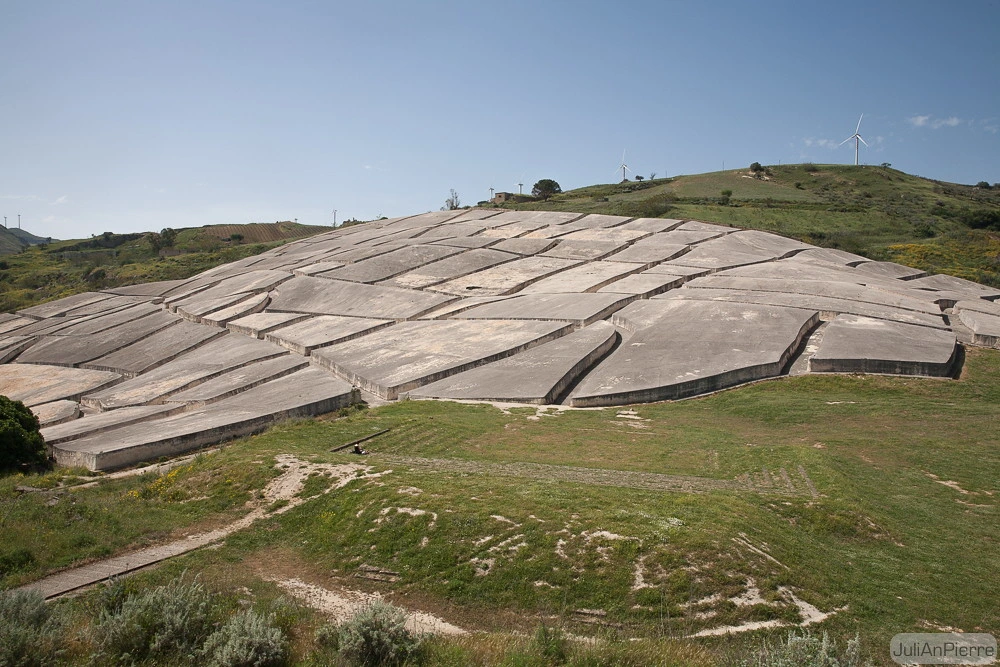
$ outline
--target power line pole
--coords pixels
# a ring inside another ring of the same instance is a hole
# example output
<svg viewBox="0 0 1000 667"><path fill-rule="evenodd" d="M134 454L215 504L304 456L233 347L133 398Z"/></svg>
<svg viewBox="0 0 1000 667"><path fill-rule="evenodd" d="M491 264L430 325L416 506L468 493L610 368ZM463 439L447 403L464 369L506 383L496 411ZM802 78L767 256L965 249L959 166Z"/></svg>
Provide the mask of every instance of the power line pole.
<svg viewBox="0 0 1000 667"><path fill-rule="evenodd" d="M337 209L333 209L333 227L337 227Z"/></svg>

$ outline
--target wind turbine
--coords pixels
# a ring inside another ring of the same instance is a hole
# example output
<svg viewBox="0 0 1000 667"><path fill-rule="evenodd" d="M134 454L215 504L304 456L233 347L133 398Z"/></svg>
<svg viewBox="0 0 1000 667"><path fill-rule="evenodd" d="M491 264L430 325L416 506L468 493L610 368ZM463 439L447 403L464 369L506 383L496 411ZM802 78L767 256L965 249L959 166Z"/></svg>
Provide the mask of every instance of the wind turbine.
<svg viewBox="0 0 1000 667"><path fill-rule="evenodd" d="M627 180L626 172L631 171L627 165L625 159L625 150L623 150L622 164L618 167L622 170L622 180L623 182Z"/></svg>
<svg viewBox="0 0 1000 667"><path fill-rule="evenodd" d="M855 139L855 166L858 166L859 162L859 142L865 144L867 148L869 146L862 138L859 133L861 121L863 118L863 113L862 113L857 126L856 131L853 135L844 140L840 145L844 145L843 144Z"/></svg>
<svg viewBox="0 0 1000 667"><path fill-rule="evenodd" d="M490 193L490 200L492 200L494 196L494 194L495 188L492 186L491 185L489 189Z"/></svg>
<svg viewBox="0 0 1000 667"><path fill-rule="evenodd" d="M518 194L521 195L523 194L523 173L517 184L519 190Z"/></svg>

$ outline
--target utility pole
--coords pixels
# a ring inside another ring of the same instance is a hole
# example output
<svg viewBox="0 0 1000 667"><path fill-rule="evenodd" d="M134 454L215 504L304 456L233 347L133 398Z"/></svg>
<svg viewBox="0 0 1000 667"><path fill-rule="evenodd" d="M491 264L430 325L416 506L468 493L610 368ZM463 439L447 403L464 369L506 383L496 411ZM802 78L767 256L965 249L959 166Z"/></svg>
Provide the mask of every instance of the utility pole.
<svg viewBox="0 0 1000 667"><path fill-rule="evenodd" d="M4 216L4 228L8 227L7 226L7 216Z"/></svg>
<svg viewBox="0 0 1000 667"><path fill-rule="evenodd" d="M337 209L333 209L333 227L337 227Z"/></svg>
<svg viewBox="0 0 1000 667"><path fill-rule="evenodd" d="M21 215L19 212L18 217L18 228L20 231L21 227Z"/></svg>

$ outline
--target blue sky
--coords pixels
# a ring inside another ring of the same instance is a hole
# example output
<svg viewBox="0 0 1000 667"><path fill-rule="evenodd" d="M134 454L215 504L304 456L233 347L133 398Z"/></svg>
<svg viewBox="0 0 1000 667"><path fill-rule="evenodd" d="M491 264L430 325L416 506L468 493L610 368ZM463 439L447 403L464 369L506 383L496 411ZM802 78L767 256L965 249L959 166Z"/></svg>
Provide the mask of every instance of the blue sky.
<svg viewBox="0 0 1000 667"><path fill-rule="evenodd" d="M781 162L853 163L853 144L842 145L863 111L861 160L951 182L1000 181L999 2L671 2L503 1L491 3L417 1L299 1L3 0L0 14L0 215L43 237L78 238L97 233L293 219L312 224L331 224L333 208L339 219L406 215L439 209L453 187L465 204L488 198L490 187L508 191L551 177L566 189L615 180L623 150L636 174L674 175Z"/></svg>

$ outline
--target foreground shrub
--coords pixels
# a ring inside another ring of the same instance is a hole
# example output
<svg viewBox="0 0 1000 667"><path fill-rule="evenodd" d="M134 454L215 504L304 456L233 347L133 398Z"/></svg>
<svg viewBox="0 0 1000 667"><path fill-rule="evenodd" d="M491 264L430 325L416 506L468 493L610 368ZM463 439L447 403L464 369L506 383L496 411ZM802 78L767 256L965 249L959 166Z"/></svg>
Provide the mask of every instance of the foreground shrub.
<svg viewBox="0 0 1000 667"><path fill-rule="evenodd" d="M129 597L115 607L114 603L101 612L94 633L99 657L108 662L124 665L131 665L150 659L165 661L169 658L180 661L194 661L199 650L211 631L210 606L209 594L198 580L187 582L182 577L165 585Z"/></svg>
<svg viewBox="0 0 1000 667"><path fill-rule="evenodd" d="M395 665L401 664L415 652L419 645L419 640L405 626L405 611L379 600L367 605L350 620L341 625L338 635L337 642L341 655L355 664L368 666Z"/></svg>
<svg viewBox="0 0 1000 667"><path fill-rule="evenodd" d="M281 663L288 650L287 642L281 630L273 625L273 616L266 617L248 608L232 616L215 632L207 639L203 651L203 656L206 664L212 667L267 667Z"/></svg>
<svg viewBox="0 0 1000 667"><path fill-rule="evenodd" d="M65 639L63 624L37 591L0 591L0 665L6 666L31 667L55 664L63 652Z"/></svg>
<svg viewBox="0 0 1000 667"><path fill-rule="evenodd" d="M418 661L410 660L415 664L423 664L444 667L483 667L495 665L526 667L550 667L563 664L569 667L700 667L714 667L720 663L712 651L691 641L662 638L651 638L634 641L626 641L614 636L592 640L573 641L564 633L555 632L550 628L545 631L550 639L560 636L567 640L564 646L565 652L546 652L539 640L540 631L533 636L515 635L504 633L476 633L467 635L430 637L421 643Z"/></svg>
<svg viewBox="0 0 1000 667"><path fill-rule="evenodd" d="M14 401L5 396L0 395L0 469L11 469L23 465L35 465L47 463L47 450L41 435L38 418L20 401Z"/></svg>
<svg viewBox="0 0 1000 667"><path fill-rule="evenodd" d="M542 623L538 628L535 634L535 643L542 657L552 664L564 664L567 659L567 649L568 641L563 631L559 628L550 628Z"/></svg>
<svg viewBox="0 0 1000 667"><path fill-rule="evenodd" d="M749 657L744 659L738 664L742 667L866 667L872 664L867 661L863 661L861 656L860 641L857 636L848 642L846 647L842 652L837 649L836 642L830 639L825 631L821 637L814 636L807 630L803 630L801 635L793 631L788 634L787 639L774 646L766 642Z"/></svg>

